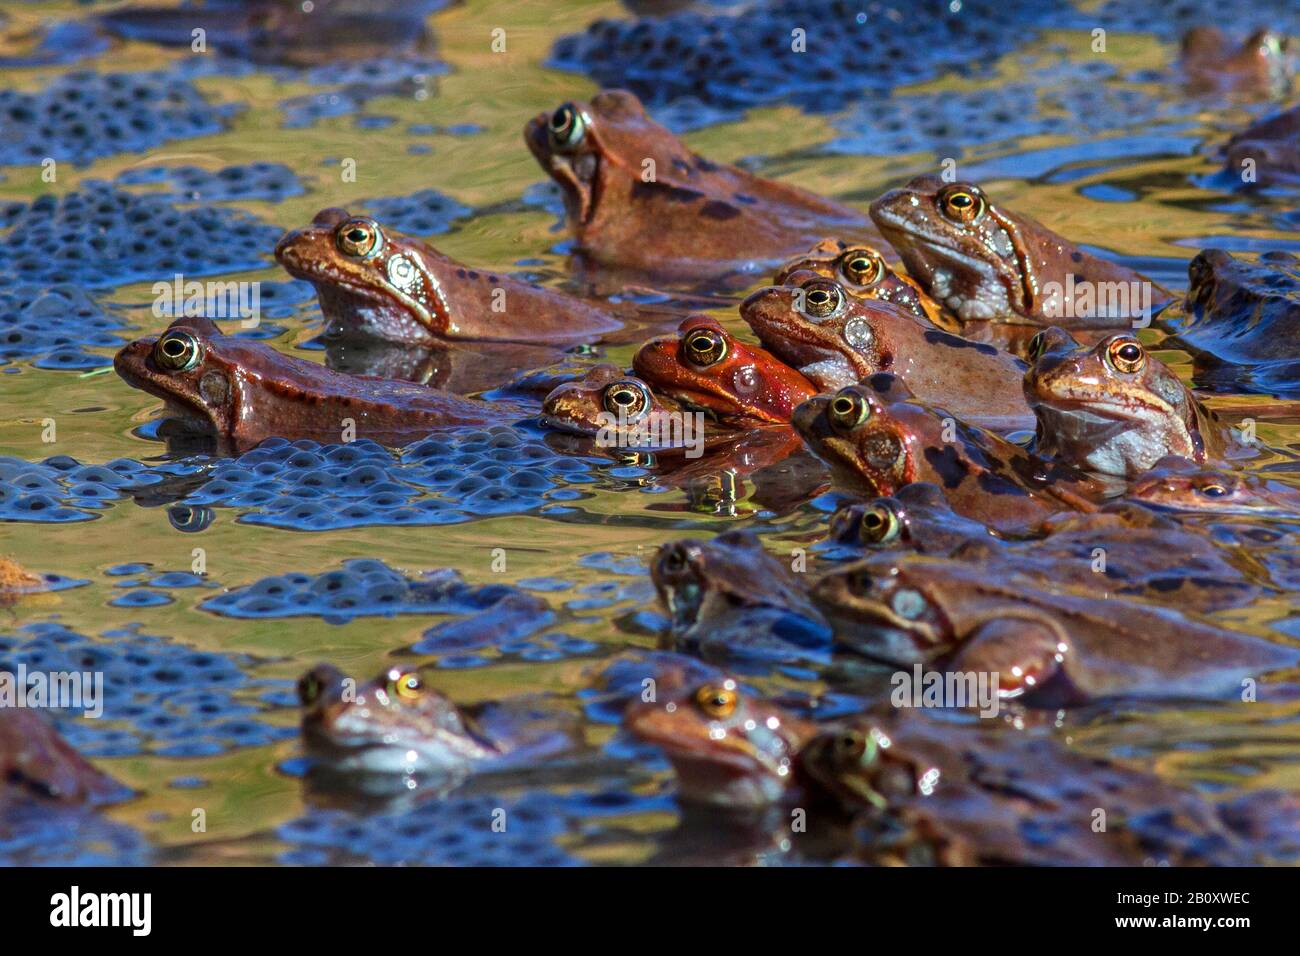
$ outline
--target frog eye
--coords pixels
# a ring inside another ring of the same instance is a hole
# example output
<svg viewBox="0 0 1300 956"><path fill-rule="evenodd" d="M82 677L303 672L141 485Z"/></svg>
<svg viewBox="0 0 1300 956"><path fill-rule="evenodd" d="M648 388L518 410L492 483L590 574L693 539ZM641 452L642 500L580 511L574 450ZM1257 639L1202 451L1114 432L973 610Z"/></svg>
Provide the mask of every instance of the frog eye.
<svg viewBox="0 0 1300 956"><path fill-rule="evenodd" d="M651 399L648 389L643 384L633 381L621 381L610 384L604 391L602 401L606 410L612 413L630 419L641 417L650 407Z"/></svg>
<svg viewBox="0 0 1300 956"><path fill-rule="evenodd" d="M1034 335L1028 344L1026 355L1029 362L1034 364L1041 357L1045 349L1046 343L1046 333L1041 331Z"/></svg>
<svg viewBox="0 0 1300 956"><path fill-rule="evenodd" d="M738 701L738 695L732 686L703 685L695 694L695 700L698 707L708 716L715 719L724 719L734 714Z"/></svg>
<svg viewBox="0 0 1300 956"><path fill-rule="evenodd" d="M298 695L300 702L303 706L312 706L319 698L323 689L322 683L315 673L308 673L299 680L297 687Z"/></svg>
<svg viewBox="0 0 1300 956"><path fill-rule="evenodd" d="M1120 338L1111 341L1107 347L1105 352L1107 363L1117 372L1129 374L1140 371L1146 363L1146 354L1143 348L1135 341L1125 338Z"/></svg>
<svg viewBox="0 0 1300 956"><path fill-rule="evenodd" d="M336 242L341 251L352 257L365 258L377 252L381 245L382 233L377 223L372 220L364 218L353 218L342 223L336 230Z"/></svg>
<svg viewBox="0 0 1300 956"><path fill-rule="evenodd" d="M897 511L888 504L881 502L863 512L859 524L859 536L865 543L879 545L891 542L899 536L902 526L902 522Z"/></svg>
<svg viewBox="0 0 1300 956"><path fill-rule="evenodd" d="M879 254L867 249L854 249L846 252L840 257L840 272L852 283L863 286L873 286L883 278L885 273L885 264Z"/></svg>
<svg viewBox="0 0 1300 956"><path fill-rule="evenodd" d="M698 329L687 334L683 342L687 359L696 366L707 367L719 362L727 355L728 347L725 337L716 330Z"/></svg>
<svg viewBox="0 0 1300 956"><path fill-rule="evenodd" d="M1218 483L1209 483L1201 486L1197 489L1198 493L1204 496L1214 498L1222 497L1228 495L1229 491L1225 485Z"/></svg>
<svg viewBox="0 0 1300 956"><path fill-rule="evenodd" d="M827 413L833 425L846 430L854 428L867 420L870 414L870 407L860 394L849 388L843 390L833 397L827 407Z"/></svg>
<svg viewBox="0 0 1300 956"><path fill-rule="evenodd" d="M800 311L809 318L820 319L828 318L840 311L844 302L844 294L837 283L812 281L803 287L803 306Z"/></svg>
<svg viewBox="0 0 1300 956"><path fill-rule="evenodd" d="M423 695L425 688L424 683L417 673L405 673L395 672L395 676L391 674L388 687L390 695L402 700L411 701L417 700Z"/></svg>
<svg viewBox="0 0 1300 956"><path fill-rule="evenodd" d="M983 216L986 206L984 198L978 191L968 187L956 186L945 191L939 198L939 208L946 217L959 224L971 224L977 222Z"/></svg>
<svg viewBox="0 0 1300 956"><path fill-rule="evenodd" d="M862 760L868 753L868 736L856 731L846 731L836 735L831 745L832 759L838 766L846 766L854 764Z"/></svg>
<svg viewBox="0 0 1300 956"><path fill-rule="evenodd" d="M570 151L576 148L585 136L587 121L583 114L571 103L566 103L554 111L550 118L548 128L552 144L557 150Z"/></svg>
<svg viewBox="0 0 1300 956"><path fill-rule="evenodd" d="M662 573L675 576L683 574L688 568L689 560L685 546L678 544L666 546L660 559L659 568Z"/></svg>
<svg viewBox="0 0 1300 956"><path fill-rule="evenodd" d="M153 361L163 370L174 372L183 372L191 370L200 363L202 356L202 347L198 339L188 331L171 331L163 335L153 347Z"/></svg>

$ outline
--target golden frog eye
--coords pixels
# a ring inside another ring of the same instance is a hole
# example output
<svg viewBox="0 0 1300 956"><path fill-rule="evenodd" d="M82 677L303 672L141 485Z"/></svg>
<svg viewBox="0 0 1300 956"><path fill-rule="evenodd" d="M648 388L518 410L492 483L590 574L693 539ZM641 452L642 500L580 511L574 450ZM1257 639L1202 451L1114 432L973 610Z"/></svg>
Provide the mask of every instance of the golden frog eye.
<svg viewBox="0 0 1300 956"><path fill-rule="evenodd" d="M734 714L738 701L738 695L734 689L725 686L705 685L698 689L695 696L696 705L708 716L715 719L724 719Z"/></svg>
<svg viewBox="0 0 1300 956"><path fill-rule="evenodd" d="M970 224L976 222L983 216L986 206L983 196L974 189L960 186L956 186L946 190L939 198L939 208L946 217L955 222L962 224Z"/></svg>
<svg viewBox="0 0 1300 956"><path fill-rule="evenodd" d="M165 333L155 345L153 351L153 361L163 370L174 372L182 372L192 370L200 363L202 356L202 347L198 339L191 333L177 330Z"/></svg>
<svg viewBox="0 0 1300 956"><path fill-rule="evenodd" d="M421 678L416 673L400 673L390 678L389 685L390 695L406 701L418 700L424 692L425 686Z"/></svg>
<svg viewBox="0 0 1300 956"><path fill-rule="evenodd" d="M1117 372L1129 374L1140 371L1146 363L1146 354L1141 345L1131 339L1120 338L1111 341L1107 347L1105 353L1108 364Z"/></svg>
<svg viewBox="0 0 1300 956"><path fill-rule="evenodd" d="M571 103L566 103L555 110L549 119L548 129L552 144L557 150L572 151L582 142L586 131L586 120L582 113Z"/></svg>
<svg viewBox="0 0 1300 956"><path fill-rule="evenodd" d="M862 396L850 387L842 390L833 397L827 407L827 414L832 424L843 430L849 430L863 423L868 419L870 412L869 406Z"/></svg>
<svg viewBox="0 0 1300 956"><path fill-rule="evenodd" d="M885 265L883 259L871 249L854 249L846 252L840 257L840 271L850 282L862 286L873 286L883 278L885 273Z"/></svg>
<svg viewBox="0 0 1300 956"><path fill-rule="evenodd" d="M813 281L803 287L803 307L801 311L805 316L816 319L825 319L834 315L843 307L844 295L838 284L824 281Z"/></svg>
<svg viewBox="0 0 1300 956"><path fill-rule="evenodd" d="M879 545L889 543L898 537L903 523L894 507L884 503L878 503L863 512L860 520L859 529L860 538L866 543Z"/></svg>
<svg viewBox="0 0 1300 956"><path fill-rule="evenodd" d="M687 359L695 366L707 367L719 362L726 356L728 349L726 338L715 330L705 329L697 329L687 334L683 342Z"/></svg>
<svg viewBox="0 0 1300 956"><path fill-rule="evenodd" d="M610 384L604 391L602 400L606 411L628 418L639 418L649 409L651 402L649 393L645 386L638 382L628 381L621 381Z"/></svg>
<svg viewBox="0 0 1300 956"><path fill-rule="evenodd" d="M372 220L364 218L353 218L342 223L336 230L336 242L341 251L352 257L365 258L375 253L381 245L381 232L377 223Z"/></svg>
<svg viewBox="0 0 1300 956"><path fill-rule="evenodd" d="M1223 497L1229 494L1229 489L1224 485L1220 483L1208 483L1200 486L1196 489L1198 494L1208 497L1215 498Z"/></svg>

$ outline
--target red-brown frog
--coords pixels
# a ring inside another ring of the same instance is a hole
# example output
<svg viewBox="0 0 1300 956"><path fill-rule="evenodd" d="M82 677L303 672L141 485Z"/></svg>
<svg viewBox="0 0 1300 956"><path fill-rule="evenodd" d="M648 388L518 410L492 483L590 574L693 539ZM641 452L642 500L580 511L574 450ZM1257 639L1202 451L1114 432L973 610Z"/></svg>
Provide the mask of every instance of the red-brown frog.
<svg viewBox="0 0 1300 956"><path fill-rule="evenodd" d="M1177 456L1169 456L1155 463L1150 471L1133 482L1128 489L1128 498L1169 510L1226 514L1300 516L1300 488L1269 478L1266 474L1224 470L1202 466L1193 461Z"/></svg>
<svg viewBox="0 0 1300 956"><path fill-rule="evenodd" d="M1028 217L996 207L977 185L962 182L946 183L938 176L924 175L878 198L871 206L872 219L900 255L908 271L935 300L948 307L963 321L993 320L1086 329L1127 327L1137 322L1148 324L1153 313L1171 299L1166 291L1133 270L1087 252Z"/></svg>
<svg viewBox="0 0 1300 956"><path fill-rule="evenodd" d="M688 285L735 275L748 276L773 268L827 234L870 240L878 238L868 219L860 212L807 191L697 156L669 131L651 119L633 93L605 89L589 102L571 101L528 122L524 138L542 168L561 185L581 264L652 277L656 282Z"/></svg>
<svg viewBox="0 0 1300 956"><path fill-rule="evenodd" d="M635 737L662 748L676 773L680 800L740 811L752 811L779 801L791 786L794 755L815 730L813 725L742 689L734 679L724 677L701 684L681 682L665 678L658 681L653 700L640 700L629 705L623 724Z"/></svg>
<svg viewBox="0 0 1300 956"><path fill-rule="evenodd" d="M1221 458L1231 448L1234 454L1246 451L1235 447L1230 431L1196 399L1172 369L1148 352L1134 334L1126 332L1110 335L1094 346L1081 346L1065 331L1051 327L1037 334L1030 344L1031 365L1024 375L1024 393L1038 420L1036 452L1062 460L1094 474L1122 478L1139 476L1165 455L1181 455L1199 462Z"/></svg>
<svg viewBox="0 0 1300 956"><path fill-rule="evenodd" d="M699 314L685 319L677 335L657 337L647 342L634 356L632 368L656 389L693 409L700 409L725 423L788 423L796 406L819 391L806 377L765 350L740 342L716 320Z"/></svg>
<svg viewBox="0 0 1300 956"><path fill-rule="evenodd" d="M287 233L276 246L275 259L294 277L313 283L329 328L345 333L358 333L413 345L442 345L466 340L555 344L593 341L623 326L609 306L586 301L552 289L490 271L472 269L449 258L423 242L392 232L370 217L352 215L340 207L320 210L309 227Z"/></svg>
<svg viewBox="0 0 1300 956"><path fill-rule="evenodd" d="M940 487L956 514L1002 529L1017 529L1061 510L1093 511L1106 489L1071 467L1043 460L992 433L967 424L915 398L901 380L884 372L832 394L813 397L798 408L792 422L810 449L828 464L839 486L872 496L891 495L912 482L930 482Z"/></svg>
<svg viewBox="0 0 1300 956"><path fill-rule="evenodd" d="M898 666L926 665L947 673L998 674L997 694L1047 707L1068 706L1111 696L1142 698L1225 698L1240 694L1243 680L1297 664L1297 651L1141 600L1036 579L999 566L992 571L978 562L914 555L881 555L833 568L818 579L811 595L833 626L838 641L869 657Z"/></svg>
<svg viewBox="0 0 1300 956"><path fill-rule="evenodd" d="M943 330L889 302L852 297L836 282L805 271L790 274L788 285L764 288L750 295L741 306L741 315L765 346L824 390L839 388L883 371L901 376L917 396L975 424L1005 432L1032 429L1034 420L1019 383L1026 367L1019 359L990 345L974 342Z"/></svg>
<svg viewBox="0 0 1300 956"><path fill-rule="evenodd" d="M297 357L285 355L263 342L222 334L216 324L205 318L185 318L176 320L161 336L140 338L124 346L114 358L114 368L128 384L165 400L170 413L189 429L215 438L221 450L243 451L269 437L317 439L325 442L364 437L388 444L400 444L424 436L439 427L510 422L528 414L517 406L466 399L428 386L345 374Z"/></svg>
<svg viewBox="0 0 1300 956"><path fill-rule="evenodd" d="M861 298L888 301L920 318L928 320L950 331L960 331L960 325L910 277L894 269L878 249L863 244L851 245L842 240L829 238L821 241L806 253L787 262L773 277L773 285L790 285L790 278L794 273L809 272L837 282L848 294Z"/></svg>

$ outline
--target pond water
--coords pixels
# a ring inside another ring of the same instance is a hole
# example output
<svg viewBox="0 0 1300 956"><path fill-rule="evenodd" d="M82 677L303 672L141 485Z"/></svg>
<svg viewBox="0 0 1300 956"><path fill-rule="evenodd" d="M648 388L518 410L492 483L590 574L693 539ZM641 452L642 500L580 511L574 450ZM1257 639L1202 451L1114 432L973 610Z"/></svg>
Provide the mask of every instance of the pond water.
<svg viewBox="0 0 1300 956"><path fill-rule="evenodd" d="M106 364L120 341L161 331L152 284L177 272L263 282L263 337L290 353L319 360L320 308L270 257L276 237L329 205L367 209L463 262L565 282L567 241L560 201L520 138L528 118L600 88L590 76L547 64L583 56L583 47L554 45L600 17L632 18L618 2L470 0L428 16L434 47L385 71L350 69L345 60L285 69L138 40L52 36L49 63L26 32L88 15L80 3L13 3L1 10L4 105L50 113L0 132L0 228L12 265L0 268L0 306L38 318L0 364L0 445L0 474L47 498L36 508L4 501L0 552L67 585L0 610L0 659L95 656L131 706L97 724L65 720L61 727L102 768L138 792L58 844L0 846L5 858L206 863L331 862L604 862L798 859L779 834L696 843L675 801L672 775L663 759L625 739L609 714L588 706L587 741L602 757L556 781L501 777L419 806L363 810L305 786L293 682L317 661L365 678L396 662L428 664L429 681L462 704L548 692L576 711L601 661L630 648L654 649L660 616L645 564L663 542L749 526L780 554L821 540L831 502L825 495L777 509L753 482L722 473L705 493L658 480L652 463L537 453L535 485L519 484L511 443L483 482L462 483L491 450L491 436L432 451L357 448L307 512L291 501L298 472L339 462L337 449L264 449L238 463L171 455L152 430L162 403L124 384ZM1170 73L1183 5L1148 7L1145 18L1113 3L1105 53L1094 52L1088 12L1023 27L999 19L994 38L950 59L905 49L926 36L900 23L901 50L878 46L879 70L836 49L820 54L817 75L789 81L753 65L753 84L743 81L747 48L715 64L722 81L652 107L700 154L786 180L864 208L880 192L950 160L1008 207L1033 215L1076 242L1111 252L1175 290L1186 288L1186 261L1208 245L1245 253L1296 248L1293 193L1239 193L1216 181L1215 147L1271 104L1187 96ZM1300 697L1269 684L1258 705L1104 706L1059 716L1060 736L1082 752L1118 758L1217 796L1266 787L1300 790ZM454 567L472 587L512 584L552 609L487 637L447 626L464 618L411 586L423 572ZM1287 645L1300 638L1294 593L1284 590L1215 617ZM1214 395L1212 408L1258 407L1258 435L1273 448L1300 450L1297 409L1261 396ZM1254 520L1262 563L1294 589L1295 522ZM670 68L628 57L596 75L651 91ZM826 681L792 670L753 678L759 690L819 695ZM492 841L484 823L499 806L527 821L513 841ZM774 24L759 12L720 28L738 47ZM1296 32L1295 8L1243 10L1240 31L1260 20ZM103 208L122 228L85 242L87 210ZM61 83L84 94L58 111L44 94ZM752 342L729 301L709 312ZM412 521L403 509L431 496L444 502ZM627 365L636 346L608 347L602 358ZM1190 377L1188 356L1168 349L1158 354ZM393 482L387 500L370 500L365 483ZM517 436L527 447L552 448L537 428ZM80 73L129 74L115 85ZM120 108L122 87L140 108Z"/></svg>

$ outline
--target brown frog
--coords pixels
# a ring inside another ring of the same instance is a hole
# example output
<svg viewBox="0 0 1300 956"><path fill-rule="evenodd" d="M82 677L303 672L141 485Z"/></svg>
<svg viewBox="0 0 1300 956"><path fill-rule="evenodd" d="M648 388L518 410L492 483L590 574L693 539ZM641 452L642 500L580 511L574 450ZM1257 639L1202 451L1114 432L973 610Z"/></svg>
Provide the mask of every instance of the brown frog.
<svg viewBox="0 0 1300 956"><path fill-rule="evenodd" d="M1067 333L1054 327L1040 332L1030 344L1031 365L1024 377L1024 393L1038 420L1036 451L1043 455L1055 457L1099 475L1123 478L1136 477L1165 455L1181 455L1199 462L1220 458L1235 445L1228 429L1198 401L1170 368L1149 353L1135 335L1126 332L1110 335L1093 347L1081 346Z"/></svg>
<svg viewBox="0 0 1300 956"><path fill-rule="evenodd" d="M796 406L819 391L815 385L800 373L764 350L736 340L718 321L706 316L691 316L682 323L676 336L660 336L645 343L633 358L633 369L654 387L693 409L701 409L720 421L735 423L788 423Z"/></svg>
<svg viewBox="0 0 1300 956"><path fill-rule="evenodd" d="M610 308L498 273L470 268L445 256L426 244L387 229L370 217L352 215L342 208L320 210L309 227L287 233L276 246L275 258L290 274L315 286L323 313L330 329L418 345L443 345L465 340L531 343L570 344L594 340L623 326Z"/></svg>
<svg viewBox="0 0 1300 956"><path fill-rule="evenodd" d="M753 811L780 800L791 786L794 754L814 730L811 724L782 711L779 707L741 689L734 679L726 677L700 684L659 680L653 701L639 700L630 705L624 717L624 725L635 737L662 748L676 773L680 800L742 811Z"/></svg>
<svg viewBox="0 0 1300 956"><path fill-rule="evenodd" d="M1050 735L982 722L973 726L938 720L917 712L899 711L891 714L859 718L846 725L821 731L801 748L796 763L796 777L812 799L822 798L847 814L857 814L855 856L876 865L945 866L1000 865L1249 865L1271 859L1279 847L1251 831L1253 820L1266 812L1294 822L1296 811L1292 794L1258 793L1218 806L1151 773L1070 749ZM1106 828L1095 827L1098 808L1105 812Z"/></svg>
<svg viewBox="0 0 1300 956"><path fill-rule="evenodd" d="M330 665L318 665L300 678L297 691L303 708L302 731L306 751L328 772L357 776L391 776L441 783L458 781L470 772L491 767L496 769L572 749L576 744L576 721L557 710L541 708L526 700L462 708L431 686L417 669L392 667L368 682L357 683Z"/></svg>
<svg viewBox="0 0 1300 956"><path fill-rule="evenodd" d="M1224 174L1250 185L1273 186L1293 184L1300 180L1300 104L1260 121L1232 136L1226 144ZM1251 178L1245 178L1248 170Z"/></svg>
<svg viewBox="0 0 1300 956"><path fill-rule="evenodd" d="M676 136L650 118L633 93L605 89L588 102L571 101L528 122L523 137L542 168L562 187L570 226L577 239L579 264L653 277L656 282L693 285L726 277L745 277L772 268L829 233L870 240L877 237L867 218L856 210L798 188L758 176L733 166L712 162L691 152Z"/></svg>
<svg viewBox="0 0 1300 956"><path fill-rule="evenodd" d="M806 596L806 589L789 562L768 553L755 534L742 531L730 531L708 542L687 539L662 546L651 563L651 577L661 602L671 615L668 636L680 650L696 651L709 660L825 663L830 652L830 633L822 617ZM752 585L758 578L765 582L760 589Z"/></svg>
<svg viewBox="0 0 1300 956"><path fill-rule="evenodd" d="M1046 707L1069 706L1111 696L1145 698L1229 698L1241 694L1243 680L1297 664L1298 652L1148 602L997 570L969 561L911 555L885 555L835 568L821 576L811 594L833 625L838 640L871 658L900 666L929 665L946 672L998 674L998 695Z"/></svg>
<svg viewBox="0 0 1300 956"><path fill-rule="evenodd" d="M797 408L793 422L808 447L828 464L839 486L872 496L891 495L912 482L930 482L940 487L955 513L1000 529L1017 529L1061 510L1093 511L1106 489L1073 468L1039 458L988 431L973 427L915 398L901 380L883 372L833 394L817 396Z"/></svg>
<svg viewBox="0 0 1300 956"><path fill-rule="evenodd" d="M683 408L673 399L657 393L642 379L610 364L601 364L591 368L582 379L560 384L543 401L541 423L548 427L576 434L610 438L616 447L643 450L683 447L688 443L679 422Z"/></svg>
<svg viewBox="0 0 1300 956"><path fill-rule="evenodd" d="M45 714L27 707L0 706L0 810L21 801L35 800L44 803L71 805L96 805L120 799L128 793L124 787L89 763L66 742Z"/></svg>
<svg viewBox="0 0 1300 956"><path fill-rule="evenodd" d="M1001 431L1027 430L1033 427L1033 417L1019 385L1025 366L1019 359L994 347L951 334L888 302L861 299L848 295L838 283L809 273L792 273L788 285L768 287L751 294L741 306L741 315L768 349L801 372L823 390L839 388L882 371L898 375L921 400L937 405L970 422Z"/></svg>
<svg viewBox="0 0 1300 956"><path fill-rule="evenodd" d="M138 339L122 348L114 358L114 368L128 384L165 400L169 411L188 429L216 438L219 448L240 451L271 437L336 441L366 438L393 445L420 438L439 427L509 422L526 414L516 406L468 399L422 385L337 373L312 362L283 354L263 342L223 334L212 321L202 318L183 318L173 323L161 336Z"/></svg>
<svg viewBox="0 0 1300 956"><path fill-rule="evenodd" d="M789 261L774 275L773 284L778 286L790 284L790 276L796 273L809 272L837 282L848 294L861 298L888 301L920 318L928 320L951 331L960 331L960 325L910 277L895 270L878 250L866 245L851 245L839 239L824 239L805 254Z"/></svg>
<svg viewBox="0 0 1300 956"><path fill-rule="evenodd" d="M1138 596L1200 613L1248 605L1260 596L1256 564L1240 549L1222 550L1211 538L1139 504L1115 501L1096 513L1063 512L1017 532L1017 539L995 537L984 524L961 517L951 510L938 487L919 482L900 489L895 495L846 506L832 516L830 538L841 546L879 551L898 549L974 562L992 574L1018 574L1046 584L1057 582L1104 597L1112 594Z"/></svg>
<svg viewBox="0 0 1300 956"><path fill-rule="evenodd" d="M1270 479L1265 474L1223 470L1205 467L1185 458L1173 456L1158 461L1151 470L1130 485L1127 496L1136 501L1171 510L1234 514L1300 516L1300 488Z"/></svg>
<svg viewBox="0 0 1300 956"><path fill-rule="evenodd" d="M871 215L877 226L899 253L910 275L937 301L948 307L963 321L996 320L1086 329L1126 327L1140 320L1144 325L1170 298L1167 292L1134 270L1086 252L1029 217L996 207L977 185L962 182L946 183L938 177L926 174L872 202Z"/></svg>
<svg viewBox="0 0 1300 956"><path fill-rule="evenodd" d="M1266 97L1282 97L1290 90L1294 74L1289 40L1270 29L1257 29L1238 47L1217 27L1202 25L1191 28L1182 36L1180 63L1189 90L1194 93L1243 93Z"/></svg>

